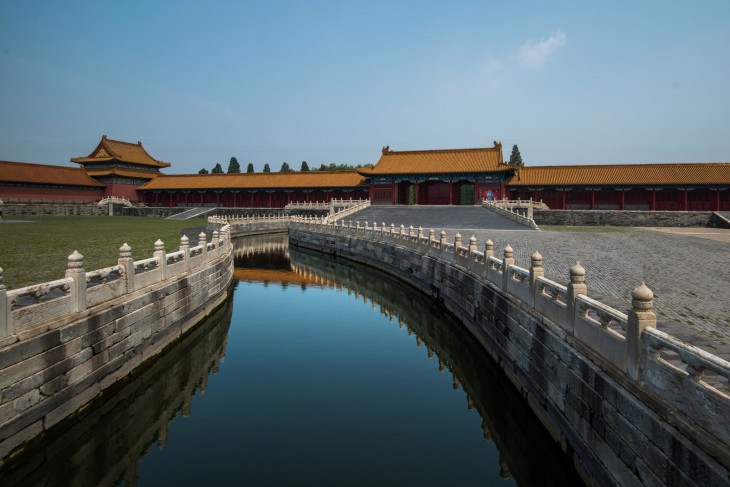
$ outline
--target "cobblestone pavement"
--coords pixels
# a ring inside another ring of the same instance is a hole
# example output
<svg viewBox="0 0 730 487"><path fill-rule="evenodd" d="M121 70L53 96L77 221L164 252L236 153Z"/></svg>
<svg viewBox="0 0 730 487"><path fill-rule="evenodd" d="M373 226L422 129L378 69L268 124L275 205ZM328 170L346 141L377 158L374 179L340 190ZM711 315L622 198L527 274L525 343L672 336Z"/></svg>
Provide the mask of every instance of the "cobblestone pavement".
<svg viewBox="0 0 730 487"><path fill-rule="evenodd" d="M352 220L370 221L419 226L447 232L449 242L458 231L465 242L474 234L481 252L487 239L494 241L495 255L501 258L504 247L508 244L513 247L516 264L529 269L531 254L536 250L542 254L546 277L564 284L569 281L569 268L578 260L585 269L588 295L625 312L631 305L630 291L643 281L654 293L654 311L657 315L658 328L730 361L730 243L671 233L661 233L647 229L616 227L573 227L569 229L547 229L532 231L520 226L515 229L513 222L497 216L485 209L470 207L372 207L352 216ZM483 218L482 213L488 213L490 218Z"/></svg>

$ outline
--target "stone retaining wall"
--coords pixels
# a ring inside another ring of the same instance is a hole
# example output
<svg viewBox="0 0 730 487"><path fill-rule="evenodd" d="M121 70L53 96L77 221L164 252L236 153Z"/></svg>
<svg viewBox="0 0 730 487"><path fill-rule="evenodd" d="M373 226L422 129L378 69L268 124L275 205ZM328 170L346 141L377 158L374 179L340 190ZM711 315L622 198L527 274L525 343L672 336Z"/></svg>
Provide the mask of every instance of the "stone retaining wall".
<svg viewBox="0 0 730 487"><path fill-rule="evenodd" d="M646 227L671 227L708 226L711 220L712 212L650 211L589 210L547 210L535 209L533 213L534 222L541 225L592 226L623 226Z"/></svg>
<svg viewBox="0 0 730 487"><path fill-rule="evenodd" d="M186 208L164 207L129 207L118 205L115 209L115 214L125 216L136 216L147 217L166 218L180 213L188 209Z"/></svg>
<svg viewBox="0 0 730 487"><path fill-rule="evenodd" d="M60 203L56 204L44 203L11 203L5 202L4 206L0 208L3 218L10 219L11 217L34 216L96 216L108 214L108 206L100 206L94 203L82 204L64 204Z"/></svg>
<svg viewBox="0 0 730 487"><path fill-rule="evenodd" d="M730 364L675 339L652 327L651 294L644 286L634 290L634 309L624 314L585 296L585 271L577 265L571 271L571 282L566 286L544 279L540 254L533 255L533 266L528 270L514 266L511 248L506 248L502 259L495 258L488 242L483 253L477 250L475 240L462 247L459 235L449 244L443 231L439 237L375 228L351 228L295 222L290 230L291 244L341 256L379 268L409 282L445 305L479 341L529 403L531 409L572 459L583 479L594 485L727 485L730 478L730 396L727 388Z"/></svg>
<svg viewBox="0 0 730 487"><path fill-rule="evenodd" d="M182 336L228 298L233 275L232 249L228 227L223 227L208 243L202 233L197 246L191 247L186 236L181 239L180 250L166 254L163 242L157 240L152 258L133 261L129 245L121 246L118 264L109 268L88 272L83 269L83 257L76 252L71 254L65 278L50 282L9 291L2 284L2 273L0 269L0 458L4 458L15 449L57 424L96 397L103 391Z"/></svg>

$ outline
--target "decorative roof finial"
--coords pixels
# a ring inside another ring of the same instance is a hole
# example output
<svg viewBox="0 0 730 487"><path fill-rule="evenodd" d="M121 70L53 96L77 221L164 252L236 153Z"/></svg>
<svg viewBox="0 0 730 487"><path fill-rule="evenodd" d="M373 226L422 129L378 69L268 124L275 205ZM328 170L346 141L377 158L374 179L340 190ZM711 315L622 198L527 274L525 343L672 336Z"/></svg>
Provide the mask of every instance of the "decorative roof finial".
<svg viewBox="0 0 730 487"><path fill-rule="evenodd" d="M391 152L389 146L384 146L382 149L382 154L385 155Z"/></svg>

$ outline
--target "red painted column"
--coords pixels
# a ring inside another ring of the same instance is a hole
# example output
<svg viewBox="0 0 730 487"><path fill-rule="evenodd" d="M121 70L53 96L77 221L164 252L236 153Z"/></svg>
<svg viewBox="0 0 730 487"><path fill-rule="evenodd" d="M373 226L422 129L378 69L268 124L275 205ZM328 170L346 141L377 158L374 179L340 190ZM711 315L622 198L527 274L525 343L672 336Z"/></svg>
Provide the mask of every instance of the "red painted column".
<svg viewBox="0 0 730 487"><path fill-rule="evenodd" d="M480 204L479 203L479 195L478 180L479 179L475 178L474 185L474 205Z"/></svg>
<svg viewBox="0 0 730 487"><path fill-rule="evenodd" d="M596 190L592 189L590 191L590 210L594 210L595 208L595 191Z"/></svg>
<svg viewBox="0 0 730 487"><path fill-rule="evenodd" d="M416 177L415 184L415 205L418 205L419 191L419 183L417 178Z"/></svg>
<svg viewBox="0 0 730 487"><path fill-rule="evenodd" d="M566 206L566 191L564 190L562 191L561 192L561 208L559 208L564 210L567 209Z"/></svg>
<svg viewBox="0 0 730 487"><path fill-rule="evenodd" d="M270 191L268 194L268 207L271 208L272 206L272 194Z"/></svg>
<svg viewBox="0 0 730 487"><path fill-rule="evenodd" d="M686 187L682 192L682 206L681 210L683 211L687 211L688 209L688 191Z"/></svg>
<svg viewBox="0 0 730 487"><path fill-rule="evenodd" d="M620 203L619 208L620 210L624 210L625 208L625 190L621 189L620 192Z"/></svg>
<svg viewBox="0 0 730 487"><path fill-rule="evenodd" d="M156 192L155 195L155 206L159 206L159 192Z"/></svg>
<svg viewBox="0 0 730 487"><path fill-rule="evenodd" d="M392 205L396 205L397 203L397 185L395 181L393 181L392 184L392 194L391 203Z"/></svg>
<svg viewBox="0 0 730 487"><path fill-rule="evenodd" d="M453 182L451 179L449 182L449 205L453 205Z"/></svg>
<svg viewBox="0 0 730 487"><path fill-rule="evenodd" d="M650 204L650 211L655 211L656 209L656 189L651 189Z"/></svg>
<svg viewBox="0 0 730 487"><path fill-rule="evenodd" d="M720 211L720 190L721 189L717 188L714 191L715 195L712 206L712 211Z"/></svg>

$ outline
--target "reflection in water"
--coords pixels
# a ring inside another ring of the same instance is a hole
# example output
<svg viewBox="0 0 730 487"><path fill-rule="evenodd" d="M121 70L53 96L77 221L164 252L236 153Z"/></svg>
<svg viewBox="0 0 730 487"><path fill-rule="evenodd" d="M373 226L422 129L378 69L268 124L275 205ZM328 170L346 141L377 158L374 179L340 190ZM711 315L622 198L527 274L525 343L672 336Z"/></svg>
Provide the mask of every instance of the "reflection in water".
<svg viewBox="0 0 730 487"><path fill-rule="evenodd" d="M42 444L28 450L0 471L0 486L56 485L93 486L124 484L131 486L136 484L138 463L155 442L161 447L166 445L169 426L181 412L183 417L189 416L192 397L198 391L204 395L210 372L217 374L220 360L225 356L227 336L232 316L232 300L228 299L216 312L142 371L136 371L131 379L108 397L100 399L78 418L71 418L60 424Z"/></svg>
<svg viewBox="0 0 730 487"><path fill-rule="evenodd" d="M462 388L466 396L466 407L477 411L482 419L483 438L494 442L500 453L499 464L500 474L504 480L513 475L519 485L578 485L582 483L560 449L535 418L526 402L477 342L451 314L432 299L389 275L358 264L292 246L290 252L292 273L315 284L342 290L378 310L410 335L414 335L417 347L423 347L429 360L437 360L439 371L449 371L453 377L453 390Z"/></svg>

